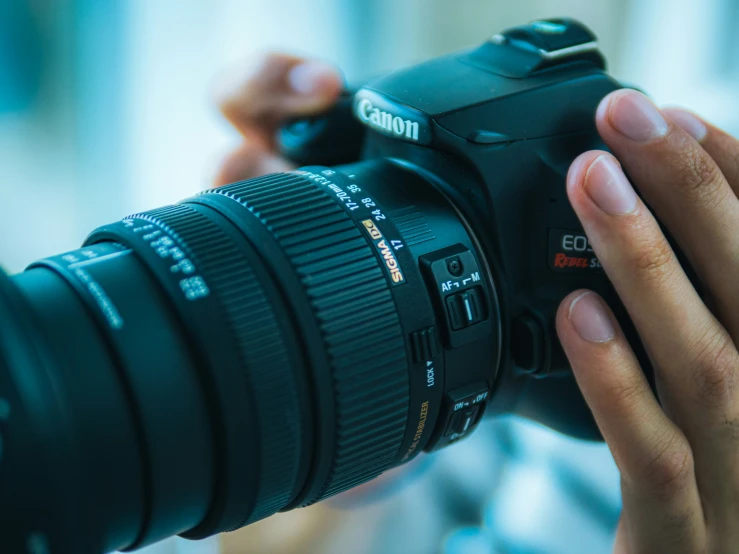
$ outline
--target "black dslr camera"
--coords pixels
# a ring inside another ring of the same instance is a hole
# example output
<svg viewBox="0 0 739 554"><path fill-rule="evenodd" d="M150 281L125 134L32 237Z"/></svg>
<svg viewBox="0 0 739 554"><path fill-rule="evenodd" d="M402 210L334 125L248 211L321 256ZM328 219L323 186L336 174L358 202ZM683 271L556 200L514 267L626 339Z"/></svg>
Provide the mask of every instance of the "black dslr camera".
<svg viewBox="0 0 739 554"><path fill-rule="evenodd" d="M574 436L598 440L599 434L573 378L554 331L554 313L563 296L581 286L599 291L613 307L637 349L638 341L570 206L564 189L568 165L582 151L604 147L593 124L596 105L620 84L607 75L592 32L576 22L559 18L509 29L473 49L435 59L378 80L342 100L330 115L289 125L279 135L285 154L308 165L295 172L270 175L204 192L178 204L134 215L94 231L81 249L39 261L12 278L0 273L0 526L4 552L89 554L141 547L174 534L195 539L246 525L282 510L309 505L360 484L420 454L455 443L472 432L484 414L518 413Z"/></svg>

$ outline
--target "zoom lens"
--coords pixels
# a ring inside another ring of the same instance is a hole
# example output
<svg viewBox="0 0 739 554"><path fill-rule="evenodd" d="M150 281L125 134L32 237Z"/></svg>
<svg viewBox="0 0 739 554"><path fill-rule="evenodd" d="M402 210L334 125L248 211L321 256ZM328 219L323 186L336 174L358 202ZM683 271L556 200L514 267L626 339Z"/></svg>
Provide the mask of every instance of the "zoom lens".
<svg viewBox="0 0 739 554"><path fill-rule="evenodd" d="M0 472L0 514L13 514L1 524L13 552L39 544L53 552L93 553L137 548L175 534L195 539L255 522L278 511L311 504L369 480L419 454L465 437L480 419L496 373L500 339L495 289L473 236L445 197L415 172L388 161L377 160L335 168L316 167L240 182L207 192L176 205L138 214L94 231L80 250L45 259L10 279L0 274L0 399L11 415L0 422L3 444Z"/></svg>

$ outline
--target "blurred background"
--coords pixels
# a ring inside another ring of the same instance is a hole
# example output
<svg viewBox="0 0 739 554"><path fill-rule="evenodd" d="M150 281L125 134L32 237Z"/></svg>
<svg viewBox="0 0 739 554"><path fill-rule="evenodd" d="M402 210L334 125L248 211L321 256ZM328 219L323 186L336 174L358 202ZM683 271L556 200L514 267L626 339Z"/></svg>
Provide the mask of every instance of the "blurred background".
<svg viewBox="0 0 739 554"><path fill-rule="evenodd" d="M258 52L277 49L324 59L341 66L350 83L455 49L477 44L503 28L543 17L573 16L594 29L614 75L645 90L660 103L690 107L734 134L739 134L739 32L739 0L519 0L515 2L472 0L269 0L126 0L0 0L0 260L5 268L16 272L34 259L77 247L92 228L136 211L172 202L208 186L220 159L239 139L219 117L211 101L213 87L223 72L236 71ZM153 547L148 554L298 553L589 553L608 551L619 512L618 475L606 447L569 440L521 420L503 419L483 424L474 437L453 449L420 460L360 494L343 495L329 503L272 518L242 531L199 543L172 540Z"/></svg>

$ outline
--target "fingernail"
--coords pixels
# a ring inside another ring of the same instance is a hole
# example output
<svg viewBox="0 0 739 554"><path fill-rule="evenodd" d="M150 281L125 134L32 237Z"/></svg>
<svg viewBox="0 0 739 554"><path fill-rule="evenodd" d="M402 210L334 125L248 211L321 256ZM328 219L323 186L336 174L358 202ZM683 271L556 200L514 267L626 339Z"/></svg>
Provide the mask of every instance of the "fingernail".
<svg viewBox="0 0 739 554"><path fill-rule="evenodd" d="M700 142L707 136L707 127L699 118L687 111L679 109L672 109L667 112L670 119L672 121L693 137L696 141Z"/></svg>
<svg viewBox="0 0 739 554"><path fill-rule="evenodd" d="M585 190L593 201L605 212L615 215L620 215L633 212L637 204L637 195L621 169L614 159L610 156L604 154L597 157L590 165L585 176L584 185Z"/></svg>
<svg viewBox="0 0 739 554"><path fill-rule="evenodd" d="M569 319L578 334L584 339L590 342L606 342L613 338L615 334L615 330L609 314L604 303L599 296L592 292L588 291L574 299L569 308Z"/></svg>
<svg viewBox="0 0 739 554"><path fill-rule="evenodd" d="M322 62L313 61L309 61L295 66L288 72L288 81L292 89L301 94L310 95L319 93L325 81L334 77L335 71L332 66Z"/></svg>
<svg viewBox="0 0 739 554"><path fill-rule="evenodd" d="M584 155L579 155L573 162L570 166L568 171L567 178L567 187L578 186L580 181L580 176L584 169L586 169L585 166L589 158Z"/></svg>
<svg viewBox="0 0 739 554"><path fill-rule="evenodd" d="M621 92L611 99L608 108L608 118L613 127L632 140L640 142L645 142L663 136L667 133L669 126L661 113L649 98L636 91Z"/></svg>

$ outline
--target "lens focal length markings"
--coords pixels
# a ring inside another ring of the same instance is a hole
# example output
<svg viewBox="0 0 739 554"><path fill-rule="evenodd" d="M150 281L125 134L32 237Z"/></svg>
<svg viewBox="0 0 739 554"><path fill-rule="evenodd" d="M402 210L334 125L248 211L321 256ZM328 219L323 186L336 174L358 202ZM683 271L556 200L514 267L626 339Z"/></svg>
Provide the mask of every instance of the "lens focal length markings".
<svg viewBox="0 0 739 554"><path fill-rule="evenodd" d="M406 280L399 262L396 253L406 247L400 235L393 227L387 216L372 196L357 183L351 183L343 187L340 183L341 176L336 170L316 168L318 172L310 171L311 167L297 172L326 189L328 193L335 197L351 216L368 235L376 249L379 257L388 276L389 284L393 286L405 284Z"/></svg>
<svg viewBox="0 0 739 554"><path fill-rule="evenodd" d="M327 190L302 174L276 174L211 190L193 199L228 215L250 238L271 268L284 255L291 268L272 272L280 282L288 271L299 278L298 288L284 289L299 313L306 305L313 323L301 324L301 333L314 327L320 330L320 340L328 357L334 417L329 421L322 417L313 471L299 504L306 505L340 492L375 477L393 465L404 435L408 413L408 361L402 330L390 286L380 261L362 229ZM335 447L326 440L328 432L335 438ZM234 211L234 201L241 207Z"/></svg>
<svg viewBox="0 0 739 554"><path fill-rule="evenodd" d="M434 328L435 322L432 308L414 258L381 201L368 188L372 176L359 175L322 167L307 167L297 172L319 185L338 201L375 248L375 252L383 267L392 291L404 331L409 365L409 411L405 434L395 464L408 462L421 452L433 433L437 417L440 411L443 393L445 366L441 349L433 346L439 342ZM416 337L424 337L431 348L420 357L414 355L412 344Z"/></svg>

